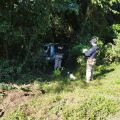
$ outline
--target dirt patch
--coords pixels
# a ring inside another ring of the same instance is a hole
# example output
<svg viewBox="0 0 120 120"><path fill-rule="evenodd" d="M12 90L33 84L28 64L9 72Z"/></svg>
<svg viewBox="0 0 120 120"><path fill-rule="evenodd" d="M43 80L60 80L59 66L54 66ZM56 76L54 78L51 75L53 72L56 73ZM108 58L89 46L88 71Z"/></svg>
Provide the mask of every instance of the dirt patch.
<svg viewBox="0 0 120 120"><path fill-rule="evenodd" d="M0 105L0 106L2 113L1 114L4 112L5 113L9 112L7 111L13 109L15 106L20 105L23 103L27 102L35 95L33 93L29 93L21 91L10 91L12 92L8 92L4 93L6 94L6 96L3 101Z"/></svg>
<svg viewBox="0 0 120 120"><path fill-rule="evenodd" d="M1 96L0 101L0 111L1 109L0 114L2 115L0 115L2 118L3 114L9 113L8 112L13 110L16 106L24 104L31 100L33 97L34 96L38 96L44 94L45 94L45 90L41 89L38 90L34 88L34 86L30 84L27 85L23 85L19 86L15 84L9 84L14 88L16 89L9 91L1 90L0 92Z"/></svg>

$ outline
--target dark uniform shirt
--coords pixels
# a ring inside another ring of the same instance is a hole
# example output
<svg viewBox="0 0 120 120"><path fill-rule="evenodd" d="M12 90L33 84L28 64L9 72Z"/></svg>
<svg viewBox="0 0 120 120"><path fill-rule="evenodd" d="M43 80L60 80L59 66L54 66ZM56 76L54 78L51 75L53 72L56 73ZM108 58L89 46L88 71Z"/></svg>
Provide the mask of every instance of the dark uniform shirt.
<svg viewBox="0 0 120 120"><path fill-rule="evenodd" d="M87 51L85 52L85 56L88 58L93 58L91 59L95 58L98 47L96 44L95 46L94 46Z"/></svg>

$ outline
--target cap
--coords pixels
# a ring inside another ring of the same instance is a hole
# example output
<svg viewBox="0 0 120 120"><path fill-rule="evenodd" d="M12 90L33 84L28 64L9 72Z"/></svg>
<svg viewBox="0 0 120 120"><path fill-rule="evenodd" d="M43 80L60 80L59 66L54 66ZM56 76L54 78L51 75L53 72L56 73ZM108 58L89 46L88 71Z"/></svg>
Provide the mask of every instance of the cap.
<svg viewBox="0 0 120 120"><path fill-rule="evenodd" d="M89 42L92 43L96 44L97 40L96 42L96 38L94 38Z"/></svg>
<svg viewBox="0 0 120 120"><path fill-rule="evenodd" d="M63 49L63 47L62 46L58 46L58 49Z"/></svg>

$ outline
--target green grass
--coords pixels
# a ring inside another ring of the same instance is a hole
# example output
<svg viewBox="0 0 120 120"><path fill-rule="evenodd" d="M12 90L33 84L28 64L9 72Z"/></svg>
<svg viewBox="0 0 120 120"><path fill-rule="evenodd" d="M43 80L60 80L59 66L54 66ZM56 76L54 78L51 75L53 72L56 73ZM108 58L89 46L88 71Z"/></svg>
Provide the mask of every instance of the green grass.
<svg viewBox="0 0 120 120"><path fill-rule="evenodd" d="M5 90L9 91L10 90L15 89L15 88L8 84L2 83L0 83L0 90Z"/></svg>
<svg viewBox="0 0 120 120"><path fill-rule="evenodd" d="M45 83L38 80L40 79L36 79L34 83L32 84L38 91L42 89L45 90L45 94L43 94L35 96L26 103L21 105L19 105L11 111L10 111L1 119L4 120L56 120L54 119L61 120L104 120L108 118L109 116L113 116L118 112L120 112L120 74L120 65L116 67L113 66L108 68L110 69L114 69L113 68L115 69L111 71L110 70L106 72L102 78L103 79L98 79L99 77L95 78L97 79L93 81L89 84L85 84L84 80L77 80L73 81L67 78L60 78L47 82L47 79Z"/></svg>

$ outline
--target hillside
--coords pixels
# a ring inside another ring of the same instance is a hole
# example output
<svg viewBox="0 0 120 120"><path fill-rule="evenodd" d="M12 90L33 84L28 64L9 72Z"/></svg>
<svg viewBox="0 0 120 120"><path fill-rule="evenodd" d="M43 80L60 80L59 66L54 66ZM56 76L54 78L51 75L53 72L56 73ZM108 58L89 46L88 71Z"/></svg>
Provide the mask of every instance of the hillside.
<svg viewBox="0 0 120 120"><path fill-rule="evenodd" d="M116 67L109 67L109 69L96 76L97 76L97 78L89 84L85 84L84 80L77 79L79 80L71 80L68 78L54 78L54 80L48 81L49 77L46 77L46 82L42 82L41 79L43 78L38 78L34 80L35 81L25 85L23 85L12 84L16 89L8 91L2 90L1 91L0 104L1 102L1 111L0 111L2 115L1 120L102 120L100 119L106 120L104 119L113 120L119 120L120 118L119 116L120 108L120 65ZM2 93L3 94L7 95L3 97ZM100 74L102 77L98 77Z"/></svg>

